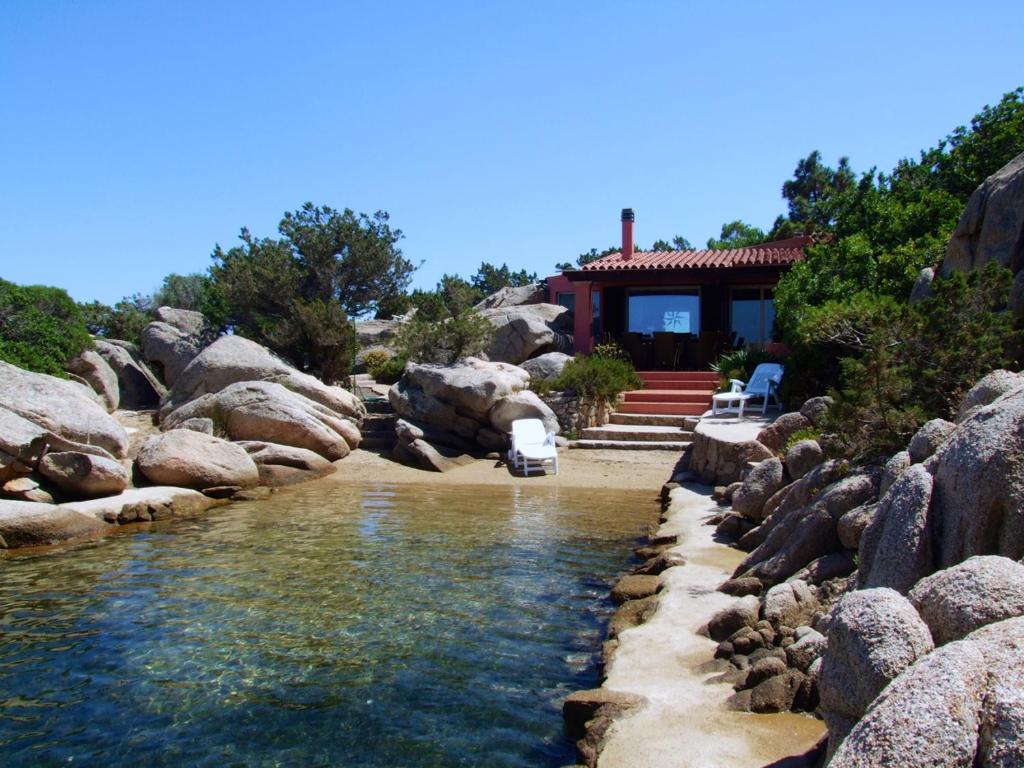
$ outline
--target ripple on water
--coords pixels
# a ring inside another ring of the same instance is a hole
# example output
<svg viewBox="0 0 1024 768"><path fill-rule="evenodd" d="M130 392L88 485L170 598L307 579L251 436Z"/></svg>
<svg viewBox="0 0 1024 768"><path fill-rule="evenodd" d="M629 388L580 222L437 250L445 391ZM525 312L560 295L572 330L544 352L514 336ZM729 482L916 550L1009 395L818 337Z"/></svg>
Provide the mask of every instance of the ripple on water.
<svg viewBox="0 0 1024 768"><path fill-rule="evenodd" d="M571 690L597 684L595 655L610 608L605 598L611 577L624 568L628 543L656 519L657 503L637 504L636 495L529 488L424 488L412 486L342 486L324 483L289 489L262 503L233 505L198 521L171 522L60 553L0 559L0 745L5 765L49 765L70 762L134 765L473 766L559 766L572 761L573 753L563 734L557 700Z"/></svg>

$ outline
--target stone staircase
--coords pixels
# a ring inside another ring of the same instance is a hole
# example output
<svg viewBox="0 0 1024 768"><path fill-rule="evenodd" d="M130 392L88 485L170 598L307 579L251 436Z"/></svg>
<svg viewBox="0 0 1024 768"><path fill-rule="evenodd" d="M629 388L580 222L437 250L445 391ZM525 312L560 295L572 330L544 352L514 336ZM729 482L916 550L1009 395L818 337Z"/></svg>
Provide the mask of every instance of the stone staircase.
<svg viewBox="0 0 1024 768"><path fill-rule="evenodd" d="M718 385L718 375L712 372L647 371L638 373L644 384L643 389L625 393L623 402L611 416L608 424L584 430L580 439L570 443L572 448L634 450L661 450L682 451L690 444L694 428L701 415L711 407L711 397Z"/></svg>
<svg viewBox="0 0 1024 768"><path fill-rule="evenodd" d="M386 398L382 398L374 389L376 382L369 374L359 374L352 377L353 391L363 398L367 413L361 429L362 439L359 447L366 450L384 452L389 452L394 448L396 441L395 426L397 416Z"/></svg>

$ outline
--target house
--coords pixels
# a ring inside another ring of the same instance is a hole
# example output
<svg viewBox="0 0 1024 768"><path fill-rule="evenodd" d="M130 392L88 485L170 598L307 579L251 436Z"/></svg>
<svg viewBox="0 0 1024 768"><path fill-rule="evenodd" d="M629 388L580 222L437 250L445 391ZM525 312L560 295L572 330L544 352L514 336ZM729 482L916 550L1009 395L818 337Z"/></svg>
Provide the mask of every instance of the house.
<svg viewBox="0 0 1024 768"><path fill-rule="evenodd" d="M802 257L812 238L802 236L739 249L643 252L634 250L633 228L635 217L631 208L622 210L622 250L575 269L547 279L549 302L566 306L574 312L574 351L588 353L599 342L616 340L629 351L638 369L663 368L703 371L723 349L771 342L774 322L773 291L781 275Z"/></svg>

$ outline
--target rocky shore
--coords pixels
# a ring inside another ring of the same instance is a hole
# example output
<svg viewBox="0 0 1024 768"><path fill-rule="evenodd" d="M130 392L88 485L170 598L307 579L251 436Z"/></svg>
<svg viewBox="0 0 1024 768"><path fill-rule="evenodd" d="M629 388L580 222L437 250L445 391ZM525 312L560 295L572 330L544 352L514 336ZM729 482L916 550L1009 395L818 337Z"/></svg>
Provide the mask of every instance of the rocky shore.
<svg viewBox="0 0 1024 768"><path fill-rule="evenodd" d="M581 738L579 751L589 766L663 765L764 765L768 760L722 746L701 754L699 733L683 740L690 727L718 733L734 714L749 718L715 743L726 745L753 726L748 713L812 712L827 726L827 739L792 765L866 766L1024 766L1024 684L1019 663L1024 647L1024 523L1019 485L1024 474L1024 375L995 370L967 393L955 422L928 421L902 451L880 466L857 467L827 458L818 441L797 439L797 432L815 424L826 403L813 400L746 439L734 434L719 440L707 426L676 480L734 481L713 490L720 505L704 500L712 487L668 484L666 521L642 565L616 589L629 598L612 621L607 680L600 691L575 694L566 704L566 717ZM732 543L732 558L719 559L718 582L705 569L711 541ZM723 684L691 696L696 681ZM766 457L741 465L740 458L753 453ZM783 754L794 755L792 740Z"/></svg>

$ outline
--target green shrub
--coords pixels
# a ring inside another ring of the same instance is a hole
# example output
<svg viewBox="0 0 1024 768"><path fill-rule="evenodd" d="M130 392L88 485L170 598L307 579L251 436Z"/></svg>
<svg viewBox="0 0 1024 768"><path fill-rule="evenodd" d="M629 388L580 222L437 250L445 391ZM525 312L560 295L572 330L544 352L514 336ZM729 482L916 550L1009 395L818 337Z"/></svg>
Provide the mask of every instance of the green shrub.
<svg viewBox="0 0 1024 768"><path fill-rule="evenodd" d="M385 361L371 370L371 374L378 383L387 384L394 384L400 379L403 374L407 362L405 358L401 356L396 356Z"/></svg>
<svg viewBox="0 0 1024 768"><path fill-rule="evenodd" d="M71 358L93 345L77 305L63 289L46 286L20 286L0 279L0 359L27 370L65 377L64 367Z"/></svg>
<svg viewBox="0 0 1024 768"><path fill-rule="evenodd" d="M809 440L820 441L821 435L821 431L816 427L810 427L798 430L788 438L780 452L783 456L794 446L798 443L804 440Z"/></svg>
<svg viewBox="0 0 1024 768"><path fill-rule="evenodd" d="M480 354L489 346L495 331L494 326L476 310L466 309L456 315L438 320L421 317L419 312L400 329L396 343L402 357L408 360L423 363L451 364L460 358Z"/></svg>
<svg viewBox="0 0 1024 768"><path fill-rule="evenodd" d="M566 364L561 374L549 384L551 389L574 392L580 401L582 426L601 419L606 411L612 406L622 392L642 387L642 382L630 362L622 360L593 355L591 356L577 356Z"/></svg>
<svg viewBox="0 0 1024 768"><path fill-rule="evenodd" d="M757 366L763 363L777 363L781 362L779 358L758 347L752 347L730 350L721 354L717 360L711 366L711 370L720 374L720 384L723 389L729 389L731 379L738 379L745 382L749 380Z"/></svg>
<svg viewBox="0 0 1024 768"><path fill-rule="evenodd" d="M631 358L628 352L616 341L610 340L603 343L596 344L593 351L593 356L602 358L619 360L627 362L631 362Z"/></svg>
<svg viewBox="0 0 1024 768"><path fill-rule="evenodd" d="M375 375L374 371L389 360L393 356L386 351L379 349L375 349L367 351L363 355L363 366L370 375Z"/></svg>
<svg viewBox="0 0 1024 768"><path fill-rule="evenodd" d="M1022 337L1006 308L1012 276L1009 270L990 263L985 269L934 281L930 298L911 306L888 297L861 293L844 302L833 302L809 310L800 330L804 342L838 352L839 386L832 392L836 400L825 426L836 433L850 459L872 460L902 449L916 430L931 418L953 418L962 395L982 376L1000 366L1019 369L1019 361L1013 359Z"/></svg>

